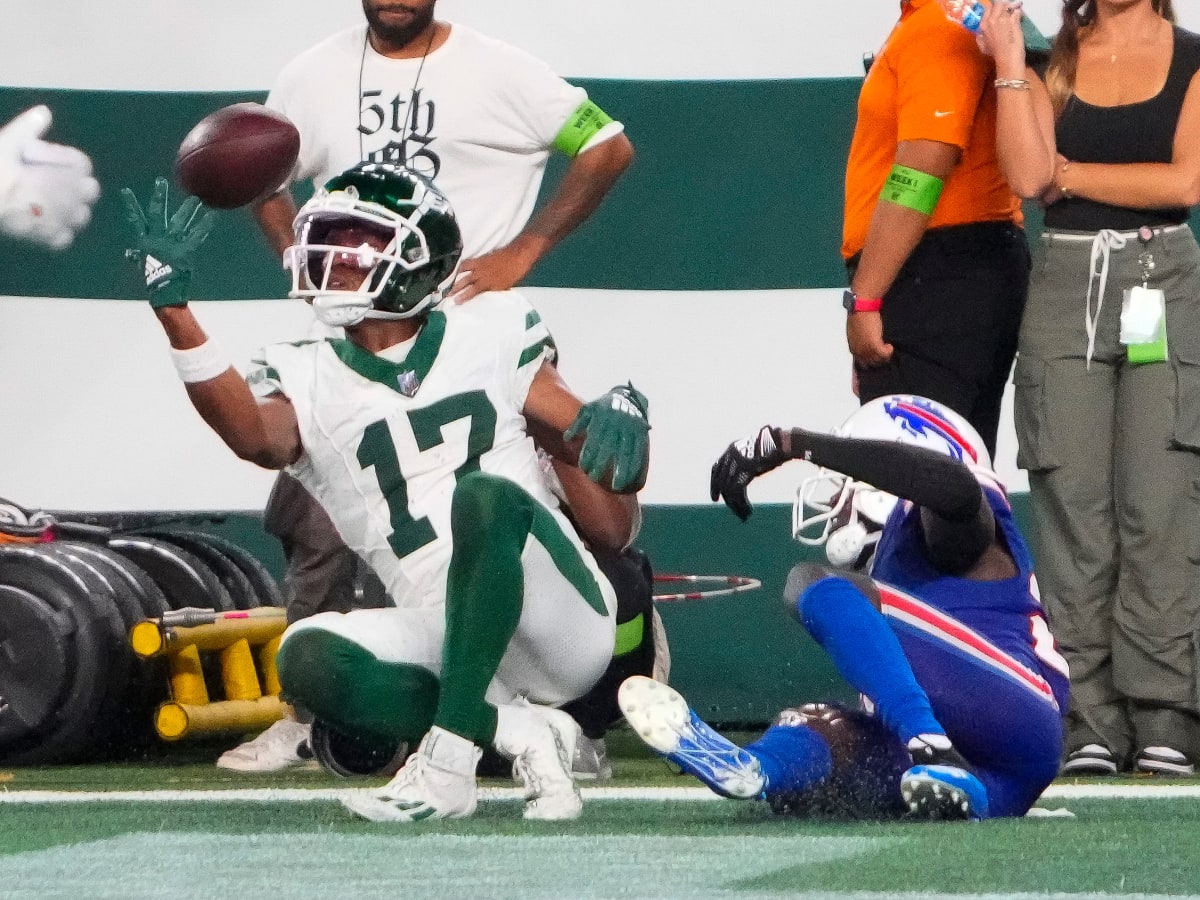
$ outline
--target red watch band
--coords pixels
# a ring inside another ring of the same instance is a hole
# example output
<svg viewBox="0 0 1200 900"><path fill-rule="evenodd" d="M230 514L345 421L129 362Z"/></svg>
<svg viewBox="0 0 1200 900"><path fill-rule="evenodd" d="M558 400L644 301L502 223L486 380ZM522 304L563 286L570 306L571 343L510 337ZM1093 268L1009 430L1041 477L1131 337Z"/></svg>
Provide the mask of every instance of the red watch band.
<svg viewBox="0 0 1200 900"><path fill-rule="evenodd" d="M876 312L880 310L882 306L882 298L865 298L856 296L853 309L856 312Z"/></svg>

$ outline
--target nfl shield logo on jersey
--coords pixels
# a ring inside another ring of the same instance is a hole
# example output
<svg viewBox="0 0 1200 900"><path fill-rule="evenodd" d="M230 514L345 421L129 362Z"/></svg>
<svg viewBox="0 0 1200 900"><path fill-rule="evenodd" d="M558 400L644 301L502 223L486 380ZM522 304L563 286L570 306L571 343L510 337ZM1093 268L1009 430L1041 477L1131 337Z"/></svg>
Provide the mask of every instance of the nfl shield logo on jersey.
<svg viewBox="0 0 1200 900"><path fill-rule="evenodd" d="M397 376L397 382L400 392L407 397L413 397L420 386L420 380L413 370L408 370L401 373Z"/></svg>

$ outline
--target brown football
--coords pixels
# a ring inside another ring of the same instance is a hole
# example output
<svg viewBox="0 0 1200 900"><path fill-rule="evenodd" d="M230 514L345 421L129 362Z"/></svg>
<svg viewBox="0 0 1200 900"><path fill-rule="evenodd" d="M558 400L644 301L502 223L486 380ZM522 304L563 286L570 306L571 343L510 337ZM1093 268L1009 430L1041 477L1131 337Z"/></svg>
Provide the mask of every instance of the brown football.
<svg viewBox="0 0 1200 900"><path fill-rule="evenodd" d="M247 102L227 106L205 117L185 137L178 150L175 162L176 176L182 187L211 207L225 209L240 207L265 197L283 185L294 167L299 152L300 138L297 129L285 116L256 103Z"/></svg>

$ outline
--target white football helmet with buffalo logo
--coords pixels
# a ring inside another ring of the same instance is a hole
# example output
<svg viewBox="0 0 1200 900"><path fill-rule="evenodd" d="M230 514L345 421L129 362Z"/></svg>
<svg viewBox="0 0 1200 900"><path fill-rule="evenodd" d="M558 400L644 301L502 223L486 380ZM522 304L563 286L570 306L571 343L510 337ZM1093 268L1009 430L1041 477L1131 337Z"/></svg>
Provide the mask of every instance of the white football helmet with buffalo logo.
<svg viewBox="0 0 1200 900"><path fill-rule="evenodd" d="M897 501L896 497L830 469L823 468L800 484L793 510L793 537L807 546L825 546L827 558L832 565L841 567L862 565L878 540L880 532ZM975 473L1001 489L992 469L992 462L983 440L965 418L941 404L926 398L910 395L890 395L873 400L863 405L832 433L837 436L897 442L922 446L961 461Z"/></svg>

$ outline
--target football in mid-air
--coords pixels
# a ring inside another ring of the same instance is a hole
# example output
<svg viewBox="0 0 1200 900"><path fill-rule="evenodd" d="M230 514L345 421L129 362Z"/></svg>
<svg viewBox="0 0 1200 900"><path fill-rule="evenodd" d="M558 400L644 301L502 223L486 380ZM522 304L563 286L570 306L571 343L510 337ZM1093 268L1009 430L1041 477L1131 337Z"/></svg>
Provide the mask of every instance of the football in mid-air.
<svg viewBox="0 0 1200 900"><path fill-rule="evenodd" d="M220 109L201 120L185 137L178 150L175 162L176 175L181 186L210 207L225 209L240 207L265 197L283 185L294 167L299 152L300 138L297 129L285 116L258 103L238 103Z"/></svg>

